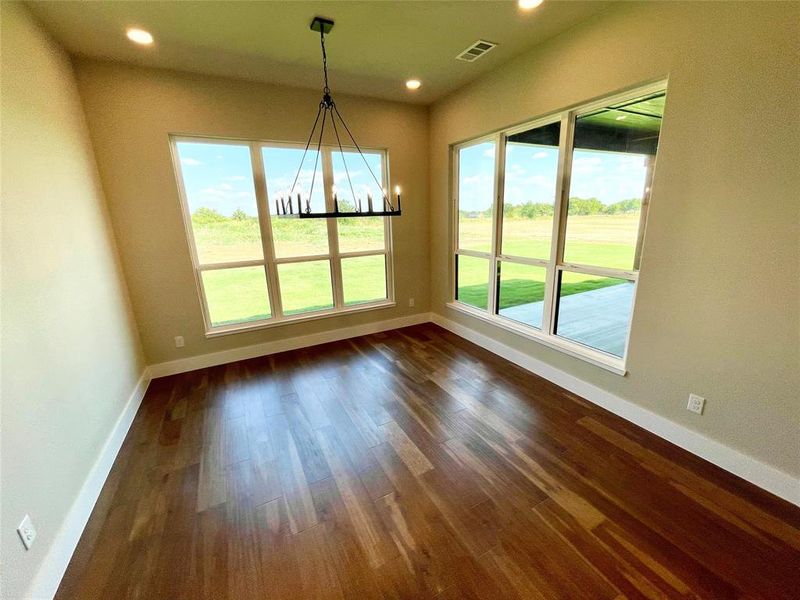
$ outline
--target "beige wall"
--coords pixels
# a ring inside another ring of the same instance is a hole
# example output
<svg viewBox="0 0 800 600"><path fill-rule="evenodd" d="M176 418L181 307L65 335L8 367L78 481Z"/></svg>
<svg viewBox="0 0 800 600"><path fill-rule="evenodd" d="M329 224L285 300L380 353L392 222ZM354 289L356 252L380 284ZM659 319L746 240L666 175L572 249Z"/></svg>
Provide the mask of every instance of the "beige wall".
<svg viewBox="0 0 800 600"><path fill-rule="evenodd" d="M431 273L444 275L448 268L448 145L627 87L669 76L669 88L630 342L628 376L620 377L445 307L451 291L445 276L432 278L432 309L458 322L789 473L800 475L800 310L798 137L798 104L797 30L800 7L797 3L674 3L625 3L549 41L433 106L431 113ZM689 391L708 397L705 415L698 416L684 410Z"/></svg>
<svg viewBox="0 0 800 600"><path fill-rule="evenodd" d="M2 556L2 598L22 599L32 576L36 573L143 370L143 360L121 272L72 69L67 57L32 20L26 10L17 4L2 3L2 133L0 141L2 156L2 472L0 552ZM39 533L33 548L26 553L15 530L25 513L30 514Z"/></svg>
<svg viewBox="0 0 800 600"><path fill-rule="evenodd" d="M427 108L335 95L337 102L361 146L389 147L391 177L404 188L403 216L393 220L396 307L206 339L180 208L168 143L169 133L290 141L306 141L320 98L321 92L90 61L78 61L77 70L80 87L139 328L149 364L428 311L429 298ZM176 350L173 339L177 335L184 335L187 346ZM415 298L415 309L407 306L410 297Z"/></svg>

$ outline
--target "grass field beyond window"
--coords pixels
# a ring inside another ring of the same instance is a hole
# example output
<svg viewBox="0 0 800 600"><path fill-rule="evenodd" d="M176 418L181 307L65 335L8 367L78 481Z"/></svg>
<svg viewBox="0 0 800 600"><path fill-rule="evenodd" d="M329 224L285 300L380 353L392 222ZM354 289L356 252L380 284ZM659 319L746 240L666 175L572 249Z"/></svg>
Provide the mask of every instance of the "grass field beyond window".
<svg viewBox="0 0 800 600"><path fill-rule="evenodd" d="M605 266L624 269L631 267L635 246L635 233L640 215L636 213L620 215L576 215L570 217L571 238L570 257L576 263ZM503 250L506 255L546 258L550 254L552 219L545 216L531 219L505 218L503 224ZM508 262L501 262L502 277L498 309L502 309L544 300L545 284L543 276L532 272L535 268ZM488 293L488 260L461 256L458 269L458 300L481 309L487 309ZM460 235L469 237L472 247L487 252L491 252L491 219L486 216L461 220ZM562 297L619 284L619 280L583 275L577 275L562 285Z"/></svg>
<svg viewBox="0 0 800 600"><path fill-rule="evenodd" d="M265 276L263 266L204 271L203 280L212 326L219 326L268 318L270 313ZM201 264L212 264L235 260L261 259L263 255L257 218L239 212L229 217L208 209L201 209L192 214L192 224ZM333 306L329 260L279 265L278 269L284 315L292 315L328 309ZM377 255L357 258L344 258L342 263L345 304L349 306L386 299L385 256ZM328 245L324 220L273 219L274 241L290 256L327 253ZM344 251L383 248L384 226L381 218L341 218L338 222L340 248Z"/></svg>

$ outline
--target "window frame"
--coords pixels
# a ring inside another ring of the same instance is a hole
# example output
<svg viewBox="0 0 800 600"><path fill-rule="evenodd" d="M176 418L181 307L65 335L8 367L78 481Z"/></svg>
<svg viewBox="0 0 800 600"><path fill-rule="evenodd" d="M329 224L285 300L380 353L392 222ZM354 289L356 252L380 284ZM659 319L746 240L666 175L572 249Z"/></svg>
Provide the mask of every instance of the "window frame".
<svg viewBox="0 0 800 600"><path fill-rule="evenodd" d="M396 307L395 296L391 218L383 217L384 249L339 252L338 219L326 218L328 249L326 254L307 255L276 258L266 174L263 160L262 147L304 149L306 144L296 142L204 136L189 134L169 134L169 145L177 187L181 212L205 330L205 337L209 338L336 316L351 313ZM243 146L249 149L263 259L200 264L183 176L183 171L177 146L180 142ZM213 326L202 276L204 271L263 266L271 316L263 319ZM278 265L309 262L327 260L330 266L331 286L333 306L330 308L287 315L283 313ZM347 258L384 255L386 284L386 298L369 302L345 305L341 266L341 261ZM324 195L326 210L333 211L333 182L332 153L340 151L338 146L327 144L320 147ZM389 152L387 148L362 147L364 153L380 153L384 188L390 190ZM343 145L342 149L357 151L356 147Z"/></svg>
<svg viewBox="0 0 800 600"><path fill-rule="evenodd" d="M657 154L650 166L649 186L642 200L633 269L618 269L564 262L575 123L578 116L624 101L667 90L667 80L661 80L544 115L538 118L455 144L450 145L451 176L450 299L447 306L617 374L625 376L632 322L635 309L639 275L639 262L652 192L652 174L655 169ZM502 254L505 169L505 149L508 136L557 122L561 124L551 240L551 250L549 260ZM632 282L634 286L623 356L619 357L556 334L556 326L560 273L564 271L623 279ZM459 150L487 141L495 141L495 159L492 245L489 253L459 250L459 187L460 175ZM541 330L498 314L498 302L500 267L502 262L545 267L546 276ZM477 256L490 261L489 273L487 311L457 300L457 255Z"/></svg>

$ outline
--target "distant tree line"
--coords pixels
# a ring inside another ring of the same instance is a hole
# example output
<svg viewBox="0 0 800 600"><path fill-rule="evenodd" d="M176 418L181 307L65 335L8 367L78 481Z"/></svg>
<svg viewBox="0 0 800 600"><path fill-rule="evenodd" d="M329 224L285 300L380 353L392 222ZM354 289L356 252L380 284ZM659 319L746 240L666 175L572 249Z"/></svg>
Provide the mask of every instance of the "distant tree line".
<svg viewBox="0 0 800 600"><path fill-rule="evenodd" d="M198 225L202 225L226 222L232 220L242 221L256 218L249 215L242 210L238 208L234 211L230 217L226 216L214 209L203 207L199 207L192 215L192 221Z"/></svg>
<svg viewBox="0 0 800 600"><path fill-rule="evenodd" d="M640 210L641 200L636 198L624 200L607 205L595 198L586 199L574 197L569 200L568 214L584 216L595 215L615 215L636 213ZM527 202L522 204L505 204L503 212L506 218L521 218L528 219L553 216L553 204ZM213 209L205 207L199 207L192 215L192 220L196 225L201 225L231 221L244 221L257 218L238 208L228 217ZM483 211L474 211L460 210L461 216L467 218L491 217L491 208ZM344 211L354 211L354 206L350 201L342 199L339 203L339 210Z"/></svg>
<svg viewBox="0 0 800 600"><path fill-rule="evenodd" d="M640 209L641 200L636 198L624 200L607 205L595 198L586 199L574 197L569 200L568 214L585 216L590 215L613 215L637 213ZM553 217L553 204L528 202L521 204L505 204L503 208L504 218L521 218L528 219L542 217ZM483 211L476 211L460 210L461 216L466 218L491 217L491 208Z"/></svg>
<svg viewBox="0 0 800 600"><path fill-rule="evenodd" d="M229 217L214 209L206 207L200 207L194 211L191 216L193 222L198 225L204 225L234 221L244 221L257 219L257 217L248 214L240 208L237 208ZM343 212L355 212L355 205L352 201L345 199L339 199L338 204L339 210ZM376 201L375 210L380 210L380 201ZM362 210L366 210L366 206L362 206Z"/></svg>

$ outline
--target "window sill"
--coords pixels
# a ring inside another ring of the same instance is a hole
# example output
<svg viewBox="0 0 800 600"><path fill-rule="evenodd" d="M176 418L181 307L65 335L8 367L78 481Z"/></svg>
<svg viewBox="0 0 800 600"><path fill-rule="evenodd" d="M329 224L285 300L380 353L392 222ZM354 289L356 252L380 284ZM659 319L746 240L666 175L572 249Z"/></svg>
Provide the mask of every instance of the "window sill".
<svg viewBox="0 0 800 600"><path fill-rule="evenodd" d="M310 321L381 309L396 307L395 301L382 301L375 303L369 303L338 309L289 316L278 319L273 319L248 323L240 323L211 329L205 332L205 338L212 338L270 328Z"/></svg>
<svg viewBox="0 0 800 600"><path fill-rule="evenodd" d="M447 307L462 313L471 316L520 336L584 361L623 377L627 373L624 360L603 353L559 337L546 335L530 327L526 327L508 319L495 315L491 315L484 311L477 309L456 301L446 303Z"/></svg>

